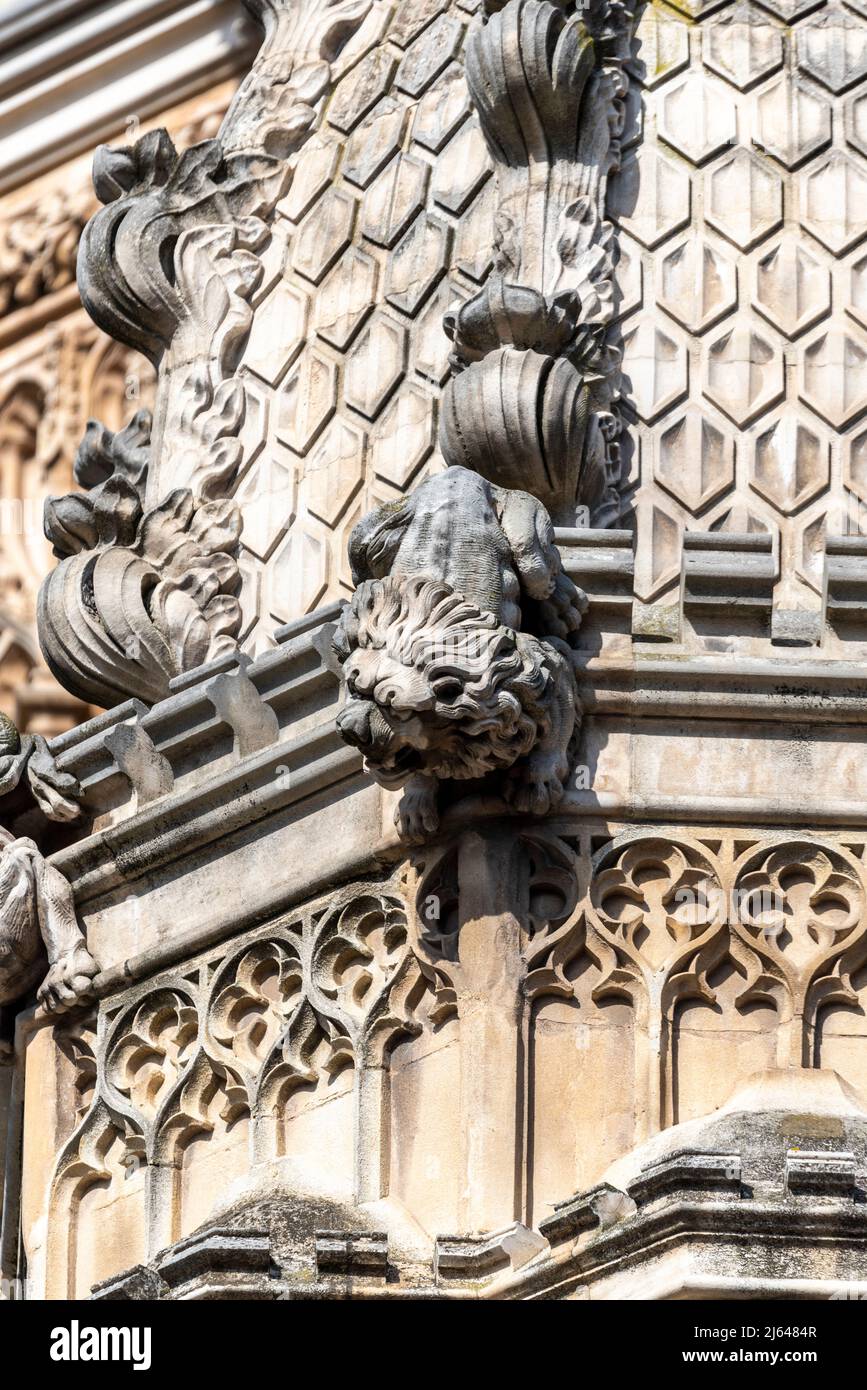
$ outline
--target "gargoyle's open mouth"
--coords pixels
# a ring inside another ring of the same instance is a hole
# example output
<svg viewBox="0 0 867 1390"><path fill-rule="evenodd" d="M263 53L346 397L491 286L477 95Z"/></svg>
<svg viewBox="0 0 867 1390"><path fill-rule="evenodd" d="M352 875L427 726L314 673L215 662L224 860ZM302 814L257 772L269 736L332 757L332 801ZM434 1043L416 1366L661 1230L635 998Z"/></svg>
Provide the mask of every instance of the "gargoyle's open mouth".
<svg viewBox="0 0 867 1390"><path fill-rule="evenodd" d="M417 770L421 764L421 759L418 750L408 745L399 749L393 757L388 760L389 765L395 772L407 773Z"/></svg>

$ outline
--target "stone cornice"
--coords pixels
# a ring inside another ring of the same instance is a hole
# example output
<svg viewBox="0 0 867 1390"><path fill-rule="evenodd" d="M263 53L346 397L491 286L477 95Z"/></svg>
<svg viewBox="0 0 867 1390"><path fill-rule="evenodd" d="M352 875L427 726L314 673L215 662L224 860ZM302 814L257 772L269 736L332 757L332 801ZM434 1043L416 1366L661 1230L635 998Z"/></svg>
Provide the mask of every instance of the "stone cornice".
<svg viewBox="0 0 867 1390"><path fill-rule="evenodd" d="M328 644L340 604L333 604L280 631L278 647L254 661L227 657L177 680L171 697L151 707L131 700L54 739L50 746L60 771L76 777L95 832L54 856L54 863L75 882L77 900L82 903L138 878L157 862L178 858L360 771L359 753L341 744L334 724L340 690ZM742 659L736 671L725 657L635 655L631 660L590 653L579 667L579 682L587 714L601 720L691 719L696 725L728 723L797 726L809 723L862 728L867 710L867 672L854 662ZM770 817L788 823L805 815L804 806L760 796L736 803L698 788L691 797L612 792L592 787L569 791L562 814L581 817L630 815L680 819L733 814L762 824ZM499 798L471 796L447 811L443 827L449 834L471 819L503 815ZM259 747L245 747L243 724L260 709L271 712L277 737ZM848 802L825 800L810 813L824 824L867 819ZM146 766L117 752L117 730L137 730ZM214 682L232 677L245 701L232 712L219 703ZM158 797L147 789L147 758L169 770ZM385 841L376 852L390 852Z"/></svg>

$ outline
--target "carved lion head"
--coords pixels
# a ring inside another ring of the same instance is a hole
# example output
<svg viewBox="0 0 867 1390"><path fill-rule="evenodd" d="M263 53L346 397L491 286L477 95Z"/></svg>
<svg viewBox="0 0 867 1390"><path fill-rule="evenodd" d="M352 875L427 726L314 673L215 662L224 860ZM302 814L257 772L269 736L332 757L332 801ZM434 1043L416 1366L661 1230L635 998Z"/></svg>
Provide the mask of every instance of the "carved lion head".
<svg viewBox="0 0 867 1390"><path fill-rule="evenodd" d="M551 678L541 642L499 624L493 614L484 612L445 583L420 576L363 581L343 615L333 641L346 679L347 701L337 720L343 738L363 751L367 768L381 785L397 789L414 772L427 772L442 778L474 778L510 765L530 750L548 721L546 707Z"/></svg>

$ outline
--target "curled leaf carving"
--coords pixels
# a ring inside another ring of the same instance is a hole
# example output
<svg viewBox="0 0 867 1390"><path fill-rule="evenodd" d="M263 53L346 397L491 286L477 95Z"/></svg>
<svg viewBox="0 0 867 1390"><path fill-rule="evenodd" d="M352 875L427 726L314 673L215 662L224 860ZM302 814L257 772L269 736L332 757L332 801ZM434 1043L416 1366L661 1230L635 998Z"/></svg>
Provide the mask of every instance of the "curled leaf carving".
<svg viewBox="0 0 867 1390"><path fill-rule="evenodd" d="M190 489L176 489L157 507L144 511L151 416L142 410L124 430L114 435L96 424L90 425L78 453L77 472L82 481L92 480L90 491L47 501L44 528L62 562L44 581L40 594L40 639L49 665L67 686L85 699L108 706L131 694L151 702L166 695L170 678L234 648L241 617L237 593L240 583L236 557L241 527L240 511L234 501L198 501Z"/></svg>

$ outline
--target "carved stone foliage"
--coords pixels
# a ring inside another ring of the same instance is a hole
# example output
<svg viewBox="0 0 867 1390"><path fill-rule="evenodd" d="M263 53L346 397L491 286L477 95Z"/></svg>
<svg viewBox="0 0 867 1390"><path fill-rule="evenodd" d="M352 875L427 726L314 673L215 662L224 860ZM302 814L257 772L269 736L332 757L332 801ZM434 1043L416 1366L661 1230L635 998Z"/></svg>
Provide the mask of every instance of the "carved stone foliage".
<svg viewBox="0 0 867 1390"><path fill-rule="evenodd" d="M165 130L146 133L133 147L119 149L100 146L94 160L94 188L104 206L89 222L82 237L79 261L79 289L92 319L112 337L137 348L156 363L180 326L197 306L185 299L183 284L175 285L175 253L183 235L201 227L234 227L248 217L262 220L275 201L286 178L278 161L267 157L225 155L218 140L205 141L179 154Z"/></svg>
<svg viewBox="0 0 867 1390"><path fill-rule="evenodd" d="M613 228L604 218L608 173L619 166L626 78L622 67L630 52L631 13L620 1L593 4L570 16L546 0L495 0L469 37L466 62L467 83L496 171L496 245L494 273L480 292L444 320L453 344L453 380L445 387L440 439L446 461L473 467L494 482L531 490L563 525L574 521L576 505L592 508L597 523L617 515L619 458L615 441L620 424L610 408L618 395L618 355L611 336L614 255Z"/></svg>
<svg viewBox="0 0 867 1390"><path fill-rule="evenodd" d="M112 343L78 313L34 338L26 354L18 350L10 362L0 403L0 483L3 523L0 539L0 611L3 625L0 640L0 705L19 727L50 737L81 717L81 704L58 689L41 657L36 632L37 595L40 583L51 566L51 547L43 529L43 508L51 493L66 489L73 483L73 462L87 417L97 412L115 429L120 429L136 406L145 406L152 402L152 368L133 350Z"/></svg>
<svg viewBox="0 0 867 1390"><path fill-rule="evenodd" d="M77 162L34 198L13 201L0 223L0 317L36 306L41 299L75 284L79 243L85 225L99 205L89 179L82 178ZM180 149L214 135L226 108L225 100L211 96L191 112L181 108L186 118L179 123L171 122L175 143ZM21 320L20 333L26 333L31 325L28 316Z"/></svg>
<svg viewBox="0 0 867 1390"><path fill-rule="evenodd" d="M337 721L344 739L364 751L366 767L385 788L406 788L395 817L403 838L418 841L438 826L438 782L447 779L465 781L508 769L504 792L517 810L541 815L559 802L569 767L568 754L579 712L568 643L580 625L583 597L563 573L547 513L530 495L496 488L471 471L456 466L420 485L399 507L388 506L362 520L350 539L350 556L357 588L351 604L343 613L333 642L346 679L347 699Z"/></svg>
<svg viewBox="0 0 867 1390"><path fill-rule="evenodd" d="M113 1180L104 1155L112 1149L114 1166L131 1174L145 1173L146 1203L163 1202L164 1208L149 1221L152 1250L177 1237L185 1219L180 1189L172 1185L192 1141L226 1140L237 1127L248 1126L249 1161L267 1161L285 1153L285 1124L307 1099L315 1106L346 1090L337 1079L354 1072L355 1126L366 1138L357 1148L356 1185L368 1200L385 1171L388 1137L383 1105L390 1051L397 1041L435 1027L452 1011L447 997L426 979L408 945L407 910L394 884L346 889L335 900L312 906L282 924L251 933L222 952L137 989L131 997L114 1000L100 1016L95 1084L88 1112L60 1155L56 1172L57 1200L71 1191L73 1206L84 1182Z"/></svg>
<svg viewBox="0 0 867 1390"><path fill-rule="evenodd" d="M39 628L43 652L52 671L75 695L108 706L131 694L152 702L166 695L170 678L234 647L241 617L236 595L239 576L234 557L241 523L237 507L231 501L205 501L188 489L177 489L150 511L144 508L150 459L151 413L141 410L124 430L115 435L91 421L76 459L76 479L89 490L46 503L45 527L61 563L46 579L40 593Z"/></svg>
<svg viewBox="0 0 867 1390"><path fill-rule="evenodd" d="M267 223L293 172L287 159L307 137L320 115L335 61L371 9L371 0L302 7L275 2L250 6L264 22L266 40L249 77L227 113L220 138L201 141L180 153L165 130L149 131L127 149L99 148L94 161L94 187L103 205L83 230L78 265L81 296L92 318L119 342L135 347L160 368L148 467L125 479L126 464L81 465L78 479L93 491L88 499L65 498L49 510L47 530L63 563L43 588L40 610L41 640L52 670L67 687L97 703L112 704L130 694L152 701L165 693L169 679L237 643L242 617L235 595L240 582L234 560L241 512L229 499L257 424L258 401L236 372L253 320L252 301L269 264L284 248ZM124 447L89 440L83 453L120 454Z"/></svg>
<svg viewBox="0 0 867 1390"><path fill-rule="evenodd" d="M252 70L239 89L227 115L221 136L226 150L264 149L268 154L285 158L299 148L317 123L319 105L333 82L332 64L368 16L374 0L308 0L302 4L286 4L284 0L245 0L246 7L264 28L265 39Z"/></svg>

